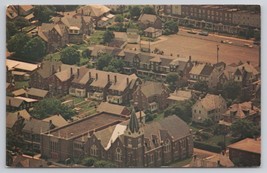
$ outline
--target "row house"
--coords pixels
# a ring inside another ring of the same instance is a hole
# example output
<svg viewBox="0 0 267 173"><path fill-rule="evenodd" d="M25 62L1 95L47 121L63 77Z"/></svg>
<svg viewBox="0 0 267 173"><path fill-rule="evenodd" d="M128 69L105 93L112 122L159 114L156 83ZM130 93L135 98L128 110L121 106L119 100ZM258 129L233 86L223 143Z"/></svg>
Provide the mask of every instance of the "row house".
<svg viewBox="0 0 267 173"><path fill-rule="evenodd" d="M24 89L19 89L12 92L12 93L14 97L19 96L20 96L33 99L40 100L44 99L45 98L49 97L49 94L47 90L37 89L39 88L28 88Z"/></svg>
<svg viewBox="0 0 267 173"><path fill-rule="evenodd" d="M195 104L192 107L192 121L200 123L203 123L206 119L210 119L214 121L214 122L218 122L221 118L223 113L225 113L227 109L227 107L225 99L220 95L207 94L204 98L197 100Z"/></svg>
<svg viewBox="0 0 267 173"><path fill-rule="evenodd" d="M77 121L59 129L52 130L49 132L42 134L42 155L54 161L63 161L68 158L76 158L89 156L94 158L113 162L119 167L158 167L169 164L177 160L182 160L192 156L193 152L193 140L188 125L176 116L171 116L156 122L152 122L148 124L144 124L137 117L133 108L129 121L121 116L117 116L110 114L102 113ZM70 129L71 129L76 129L70 134ZM117 122L113 122L116 118Z"/></svg>
<svg viewBox="0 0 267 173"><path fill-rule="evenodd" d="M168 105L167 100L168 97L170 92L168 88L163 84L158 82L154 82L146 81L141 84L143 85L138 86L137 90L133 93L133 101L138 110L148 110L152 112L165 109Z"/></svg>
<svg viewBox="0 0 267 173"><path fill-rule="evenodd" d="M20 97L14 97L6 96L6 107L7 111L12 111L10 112L17 111L25 109L28 110L32 107L33 107L33 104L39 100L37 100L28 98L19 96Z"/></svg>
<svg viewBox="0 0 267 173"><path fill-rule="evenodd" d="M213 65L205 63L196 63L192 68L189 73L189 76L190 80L188 80L189 84L192 85L197 82L200 81L206 81L208 85L209 88L213 88L217 86L219 82L219 77L223 72L224 68L223 66L225 65L219 66Z"/></svg>
<svg viewBox="0 0 267 173"><path fill-rule="evenodd" d="M117 73L107 72L93 69L79 68L76 77L72 80L71 85L69 89L69 93L76 96L81 97L86 97L101 101L106 101L111 103L120 104L124 104L128 102L128 101L132 99L132 94L135 90L137 86L140 82L140 79L134 74L130 75L126 75Z"/></svg>

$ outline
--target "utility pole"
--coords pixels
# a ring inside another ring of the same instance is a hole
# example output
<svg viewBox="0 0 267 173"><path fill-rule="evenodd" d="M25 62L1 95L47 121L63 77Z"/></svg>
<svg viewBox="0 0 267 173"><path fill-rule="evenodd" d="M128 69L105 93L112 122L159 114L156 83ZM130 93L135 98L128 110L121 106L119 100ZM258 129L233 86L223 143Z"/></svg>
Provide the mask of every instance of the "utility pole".
<svg viewBox="0 0 267 173"><path fill-rule="evenodd" d="M217 64L219 61L219 45L217 45Z"/></svg>

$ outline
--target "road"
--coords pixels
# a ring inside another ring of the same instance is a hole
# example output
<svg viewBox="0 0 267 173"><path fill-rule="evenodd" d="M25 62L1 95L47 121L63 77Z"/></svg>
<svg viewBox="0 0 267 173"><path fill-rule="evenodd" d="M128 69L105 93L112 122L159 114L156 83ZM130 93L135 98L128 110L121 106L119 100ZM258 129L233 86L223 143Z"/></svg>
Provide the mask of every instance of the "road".
<svg viewBox="0 0 267 173"><path fill-rule="evenodd" d="M225 62L226 64L237 63L240 61L244 62L249 61L255 66L259 63L260 50L259 46L253 45L253 48L245 47L244 44L252 44L252 40L246 40L232 37L228 37L214 34L207 36L203 36L196 34L191 34L187 33L187 30L181 29L177 35L161 36L158 41L152 42L150 44L151 50L157 48L164 51L165 55L170 55L184 57L192 56L192 60L205 61L205 62L216 63L217 59L217 45L219 45L219 61ZM138 50L140 46L136 44L128 44L125 49L136 49ZM221 43L221 40L228 40L232 42L232 45L228 44ZM145 41L142 41L142 45L148 46L149 43Z"/></svg>

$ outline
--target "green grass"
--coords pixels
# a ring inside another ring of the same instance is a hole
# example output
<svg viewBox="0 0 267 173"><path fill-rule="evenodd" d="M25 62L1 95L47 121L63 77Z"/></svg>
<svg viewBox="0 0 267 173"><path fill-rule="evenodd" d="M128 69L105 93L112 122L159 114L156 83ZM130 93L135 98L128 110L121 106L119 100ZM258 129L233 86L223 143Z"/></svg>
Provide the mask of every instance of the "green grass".
<svg viewBox="0 0 267 173"><path fill-rule="evenodd" d="M18 81L16 82L15 83L15 87L16 89L20 89L24 87L28 87L29 85L28 81Z"/></svg>
<svg viewBox="0 0 267 173"><path fill-rule="evenodd" d="M105 31L96 31L91 35L89 40L90 40L91 45L100 44L100 42L101 42Z"/></svg>
<svg viewBox="0 0 267 173"><path fill-rule="evenodd" d="M156 118L152 121L158 121L164 119L164 113L161 113L157 114Z"/></svg>
<svg viewBox="0 0 267 173"><path fill-rule="evenodd" d="M169 165L170 167L174 167L177 168L182 167L190 163L192 159L193 158L187 158L187 159L179 161L177 161Z"/></svg>
<svg viewBox="0 0 267 173"><path fill-rule="evenodd" d="M77 104L85 100L83 99L85 98L75 97L70 98L73 99L75 105L76 104Z"/></svg>
<svg viewBox="0 0 267 173"><path fill-rule="evenodd" d="M56 52L56 53L46 55L44 58L46 60L51 60L60 61L60 52Z"/></svg>

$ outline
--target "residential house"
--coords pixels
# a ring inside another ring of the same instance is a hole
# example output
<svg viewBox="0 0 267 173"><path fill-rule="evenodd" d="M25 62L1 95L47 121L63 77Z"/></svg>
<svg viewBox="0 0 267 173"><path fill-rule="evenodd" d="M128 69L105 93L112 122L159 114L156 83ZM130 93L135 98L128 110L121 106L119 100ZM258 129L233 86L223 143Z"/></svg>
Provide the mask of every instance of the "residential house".
<svg viewBox="0 0 267 173"><path fill-rule="evenodd" d="M6 17L11 20L15 19L18 15L18 13L14 6L12 5L8 5L6 11Z"/></svg>
<svg viewBox="0 0 267 173"><path fill-rule="evenodd" d="M29 79L29 77L33 72L37 70L38 66L38 64L34 64L25 62L19 61L14 60L6 59L6 63L7 73L10 73L9 79L8 79L9 81L13 79L15 80L13 81L18 81L25 80Z"/></svg>
<svg viewBox="0 0 267 173"><path fill-rule="evenodd" d="M138 120L134 111L132 111L129 122L121 116L104 113L97 114L75 122L68 125L60 129L55 129L42 134L41 152L43 156L55 161L63 161L69 157L76 158L89 156L99 159L113 162L119 167L159 167L170 163L177 160L182 160L192 156L193 152L193 146L192 135L190 132L188 125L176 116L170 116L159 121L143 124Z"/></svg>
<svg viewBox="0 0 267 173"><path fill-rule="evenodd" d="M120 115L128 116L130 115L130 111L128 110L126 106L124 106L113 104L106 102L101 102L100 105L99 104L96 111L100 113L101 112L105 112L113 114Z"/></svg>
<svg viewBox="0 0 267 173"><path fill-rule="evenodd" d="M12 129L18 120L21 118L25 120L29 120L31 117L31 116L28 112L28 111L24 109L25 110L21 110L16 112L7 112L6 117L6 128Z"/></svg>
<svg viewBox="0 0 267 173"><path fill-rule="evenodd" d="M168 106L167 99L169 96L169 90L163 83L147 81L144 81L137 89L133 94L133 101L136 107L140 110L148 110L152 112L159 110L163 110L164 109Z"/></svg>
<svg viewBox="0 0 267 173"><path fill-rule="evenodd" d="M48 122L45 121L32 118L28 119L30 120L25 120L25 125L22 130L23 138L26 143L29 150L31 149L35 151L40 151L40 144L41 140L40 137L41 133L48 131L56 127L52 124L52 121Z"/></svg>
<svg viewBox="0 0 267 173"><path fill-rule="evenodd" d="M194 122L203 123L206 119L210 119L214 121L214 122L218 122L221 119L223 112L224 114L227 109L227 107L225 99L220 95L207 94L204 98L197 100L197 101L192 107L192 119Z"/></svg>
<svg viewBox="0 0 267 173"><path fill-rule="evenodd" d="M190 90L176 90L172 93L170 93L170 95L167 99L168 104L171 105L182 101L186 101L196 98L196 94L192 92L194 91Z"/></svg>
<svg viewBox="0 0 267 173"><path fill-rule="evenodd" d="M28 109L32 106L32 102L28 103L30 102L27 102L23 99L16 97L14 97L6 96L6 107L7 111L17 111L25 109L29 110Z"/></svg>
<svg viewBox="0 0 267 173"><path fill-rule="evenodd" d="M156 29L162 30L162 23L161 19L157 16L152 14L141 14L138 20L138 23L141 29L144 30L150 27L152 27Z"/></svg>
<svg viewBox="0 0 267 173"><path fill-rule="evenodd" d="M153 27L149 27L145 29L144 32L144 36L152 38L154 38L158 37L162 35L162 29L157 29Z"/></svg>
<svg viewBox="0 0 267 173"><path fill-rule="evenodd" d="M59 69L62 63L61 62L53 61L43 61L39 66L37 70L33 73L31 74L29 83L30 87L38 88L39 89L50 90L50 86L49 85L52 81L52 77Z"/></svg>
<svg viewBox="0 0 267 173"><path fill-rule="evenodd" d="M189 73L190 78L189 83L191 86L195 83L199 81L206 81L208 85L209 88L213 88L217 86L219 82L219 77L223 71L219 68L215 68L217 67L210 64L204 63L196 63L192 68L190 72Z"/></svg>
<svg viewBox="0 0 267 173"><path fill-rule="evenodd" d="M91 35L94 31L94 25L91 17L90 16L76 15L72 16L70 15L66 15L62 17L54 17L53 19L53 23L56 24L63 24L67 27L69 38L69 43L78 44L82 43L84 38L84 35Z"/></svg>
<svg viewBox="0 0 267 173"><path fill-rule="evenodd" d="M68 44L69 42L69 34L68 36L69 31L65 24L61 23L57 24L51 23L42 23L42 25L38 27L38 35L46 44L47 53L48 52L54 52L62 48ZM73 28L74 31L77 28Z"/></svg>
<svg viewBox="0 0 267 173"><path fill-rule="evenodd" d="M52 123L53 126L55 126L55 128L62 127L68 124L68 122L59 114L55 114L57 115L53 115L46 118L41 121Z"/></svg>
<svg viewBox="0 0 267 173"><path fill-rule="evenodd" d="M18 15L22 16L26 16L32 13L33 11L33 6L31 5L16 5L14 6L18 13Z"/></svg>
<svg viewBox="0 0 267 173"><path fill-rule="evenodd" d="M79 76L80 71L79 67L73 65L61 64L58 69L58 72L54 73L52 76L50 81L49 82L49 93L50 91L52 95L65 95L69 93L69 89L71 85L72 80L75 78L75 75Z"/></svg>
<svg viewBox="0 0 267 173"><path fill-rule="evenodd" d="M110 9L107 7L103 5L85 5L87 6L83 6L77 9L76 12L85 16L91 16L93 19L95 23L95 26L101 28L105 27L114 21L115 16L114 15L110 13Z"/></svg>
<svg viewBox="0 0 267 173"><path fill-rule="evenodd" d="M12 93L14 97L21 96L28 98L39 100L41 100L47 97L48 97L48 91L46 90L44 90L36 88L27 88L25 89L19 89L12 92Z"/></svg>
<svg viewBox="0 0 267 173"><path fill-rule="evenodd" d="M259 167L261 164L261 139L255 139L247 138L232 144L228 146L229 150L229 156L232 161L235 165L235 166L242 167Z"/></svg>
<svg viewBox="0 0 267 173"><path fill-rule="evenodd" d="M260 124L261 115L260 110L260 109L253 105L254 104L250 101L248 102L246 102L234 104L229 107L227 111L223 114L222 115L222 119L220 122L220 124L230 125L237 120L242 119L246 119L250 121L255 123Z"/></svg>
<svg viewBox="0 0 267 173"><path fill-rule="evenodd" d="M224 154L215 154L206 158L198 157L195 155L190 163L189 167L192 168L192 167L195 168L231 168L235 166L231 160L230 160L228 155Z"/></svg>

